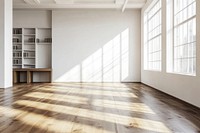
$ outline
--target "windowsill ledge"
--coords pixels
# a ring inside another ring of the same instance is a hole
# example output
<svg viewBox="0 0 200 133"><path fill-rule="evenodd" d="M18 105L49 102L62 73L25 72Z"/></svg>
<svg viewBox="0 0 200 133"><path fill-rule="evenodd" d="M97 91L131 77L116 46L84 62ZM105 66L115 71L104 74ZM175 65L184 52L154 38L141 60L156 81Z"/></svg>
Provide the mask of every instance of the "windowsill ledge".
<svg viewBox="0 0 200 133"><path fill-rule="evenodd" d="M196 77L196 74L187 74L183 73L171 72L167 72L165 73L177 75L186 76Z"/></svg>

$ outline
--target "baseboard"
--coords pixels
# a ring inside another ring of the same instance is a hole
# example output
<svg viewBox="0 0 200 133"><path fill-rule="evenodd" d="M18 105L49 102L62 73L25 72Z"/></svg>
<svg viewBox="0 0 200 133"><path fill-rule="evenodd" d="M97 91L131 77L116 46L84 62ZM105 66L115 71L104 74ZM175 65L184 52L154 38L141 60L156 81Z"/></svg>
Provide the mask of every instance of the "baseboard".
<svg viewBox="0 0 200 133"><path fill-rule="evenodd" d="M145 83L142 82L140 83L155 90L156 91L157 91L164 94L177 100L178 101L183 103L184 105L194 107L192 108L200 109L200 107L199 107L188 102L174 96L165 92L160 90Z"/></svg>

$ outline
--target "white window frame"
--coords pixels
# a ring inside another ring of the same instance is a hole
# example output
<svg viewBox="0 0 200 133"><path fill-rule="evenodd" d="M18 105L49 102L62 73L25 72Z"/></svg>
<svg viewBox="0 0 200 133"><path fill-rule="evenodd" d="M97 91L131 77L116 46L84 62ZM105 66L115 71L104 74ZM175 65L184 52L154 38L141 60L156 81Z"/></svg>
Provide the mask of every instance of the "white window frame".
<svg viewBox="0 0 200 133"><path fill-rule="evenodd" d="M162 71L162 0L154 0L149 7L151 7L145 11L144 16L144 70L157 71ZM149 21L155 17L155 16L159 14L160 12L160 24L155 27L149 31ZM159 44L160 49L155 51L149 52L150 46L150 41L153 41L155 39L159 39L158 46ZM152 10L160 1L160 6L158 10L156 10L150 18L148 18L149 14ZM160 54L160 59L156 60L154 60L153 54ZM158 32L150 38L149 37L150 33L152 34L153 31L158 29L159 28L160 28ZM154 68L153 66L153 64L154 66L156 61L159 65L158 68ZM152 56L152 60L149 59L149 56ZM152 63L152 65L150 68L150 63ZM161 33L158 33L159 32Z"/></svg>
<svg viewBox="0 0 200 133"><path fill-rule="evenodd" d="M187 6L182 9L175 14L175 5L174 0L171 0L172 7L173 7L171 16L172 18L172 28L171 26L172 30L171 36L172 42L171 40L172 46L169 46L171 47L166 50L170 50L173 51L170 54L172 55L168 55L166 56L170 56L171 60L170 58L171 61L167 60L167 64L171 62L171 66L167 66L168 72L176 74L187 75L192 76L196 76L196 68L192 73L186 72L179 72L175 70L175 61L178 60L182 60L180 61L184 60L184 59L189 61L190 59L194 59L195 61L194 63L193 61L193 65L195 65L196 67L196 56L192 57L186 56L188 57L175 58L175 47L180 47L185 45L189 46L190 44L194 44L195 46L195 52L196 50L196 45L197 39L194 40L196 41L188 42L187 40L187 43L180 44L180 41L179 44L176 44L175 39L175 32L176 28L185 25L183 24L187 24L187 33L188 31L188 24L191 20L195 19L195 28L196 26L196 12L195 10L195 15L191 16L188 19L188 11L187 14L187 19L175 25L175 16L179 13L183 12L184 10L185 9L186 9L191 5L194 3L197 4L196 1L197 0L193 0L195 1L189 4L187 4ZM171 44L169 44L170 40L167 45L169 45ZM168 53L170 52L168 51L166 52ZM188 39L188 34L187 37ZM168 37L167 40L169 39ZM169 0L167 0L169 1L171 1ZM182 69L181 67L180 69Z"/></svg>

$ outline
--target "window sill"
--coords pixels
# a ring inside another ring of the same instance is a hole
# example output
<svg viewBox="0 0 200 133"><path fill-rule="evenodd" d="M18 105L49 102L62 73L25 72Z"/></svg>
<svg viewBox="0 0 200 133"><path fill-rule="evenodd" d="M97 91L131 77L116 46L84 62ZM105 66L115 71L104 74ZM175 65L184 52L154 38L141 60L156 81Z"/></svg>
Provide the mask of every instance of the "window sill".
<svg viewBox="0 0 200 133"><path fill-rule="evenodd" d="M167 72L167 73L176 75L187 76L196 77L196 74L187 74L183 73L171 72Z"/></svg>

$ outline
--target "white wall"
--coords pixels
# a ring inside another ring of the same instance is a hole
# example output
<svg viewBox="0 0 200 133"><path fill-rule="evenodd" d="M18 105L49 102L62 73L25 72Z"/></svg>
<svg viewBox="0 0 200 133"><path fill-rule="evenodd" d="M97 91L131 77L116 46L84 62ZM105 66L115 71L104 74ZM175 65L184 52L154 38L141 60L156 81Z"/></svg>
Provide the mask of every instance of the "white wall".
<svg viewBox="0 0 200 133"><path fill-rule="evenodd" d="M0 3L0 88L7 88L12 86L12 49L12 13L13 15L12 6L12 0L1 0Z"/></svg>
<svg viewBox="0 0 200 133"><path fill-rule="evenodd" d="M163 24L162 29L162 72L145 71L143 68L144 68L143 63L143 26L142 27L142 50L141 54L142 60L141 65L142 63L141 75L141 79L142 83L144 83L171 95L172 95L187 102L197 106L200 107L200 96L199 98L200 90L200 46L198 45L200 42L200 24L199 26L200 18L200 1L198 0L197 1L197 76L188 76L180 75L176 74L166 73L166 17L165 19L166 13L165 9L166 3L166 1L162 1L162 5L163 7L162 12L163 16L162 20ZM143 8L142 13L142 23L143 21L143 17L144 11L148 6L151 2L151 0L149 0L149 3Z"/></svg>
<svg viewBox="0 0 200 133"><path fill-rule="evenodd" d="M51 28L51 21L52 23L51 18L51 11L47 11L33 10L14 10L13 15L13 27L18 28L29 28L33 27L38 28Z"/></svg>
<svg viewBox="0 0 200 133"><path fill-rule="evenodd" d="M53 76L53 82L117 82L121 81L126 82L140 81L140 36L140 23L141 14L140 10L127 10L123 13L117 10L56 10L52 12L52 29L53 41L52 54Z"/></svg>

